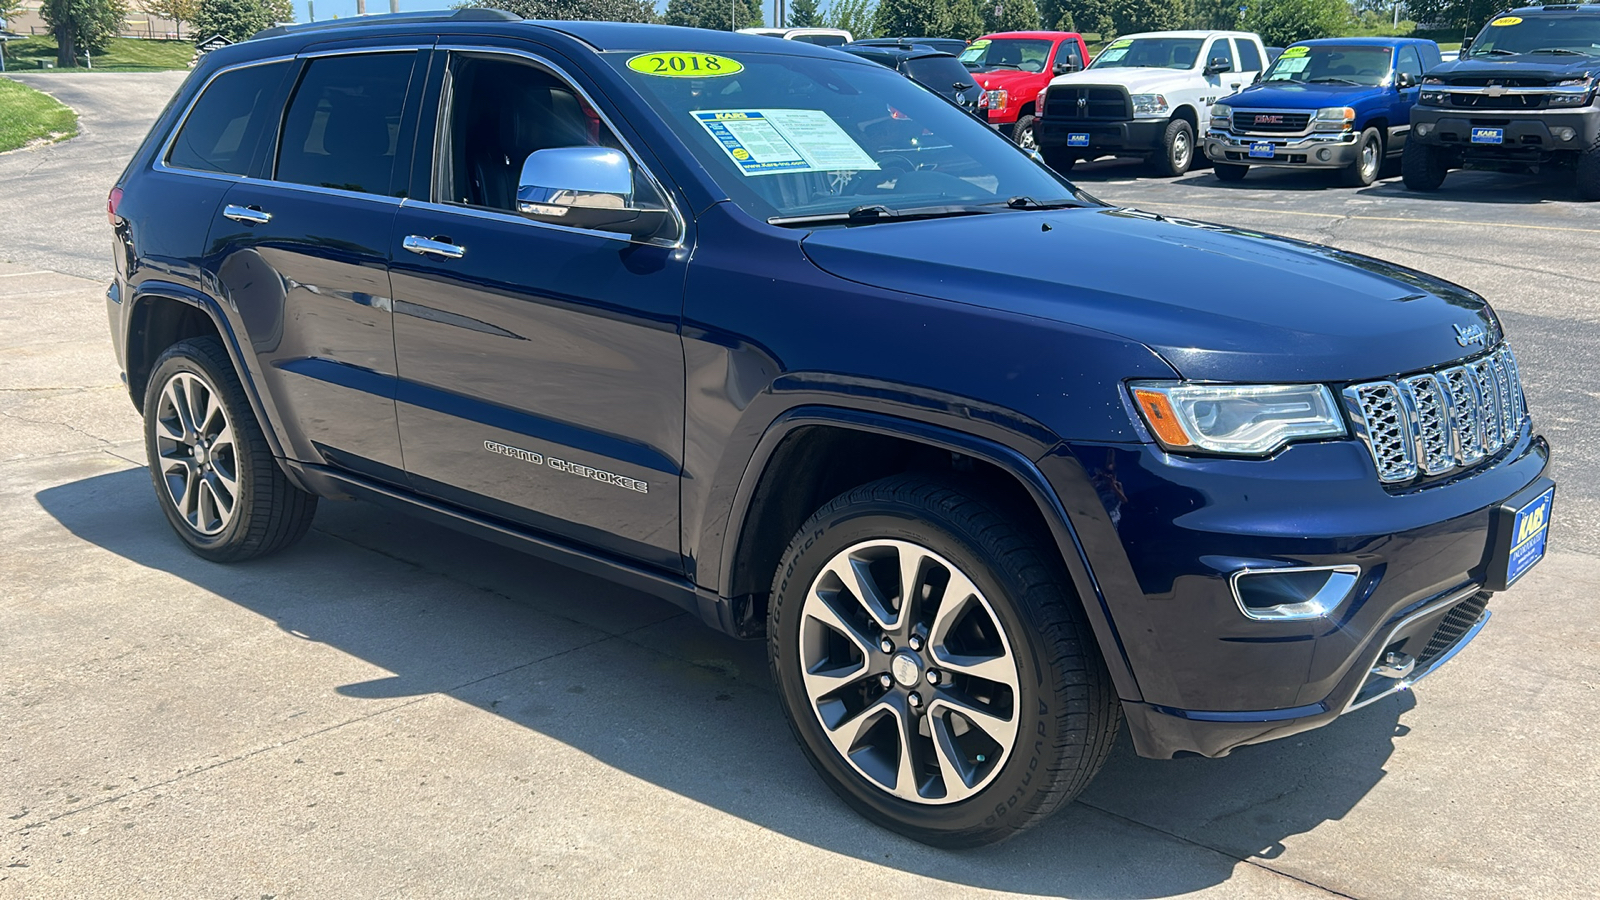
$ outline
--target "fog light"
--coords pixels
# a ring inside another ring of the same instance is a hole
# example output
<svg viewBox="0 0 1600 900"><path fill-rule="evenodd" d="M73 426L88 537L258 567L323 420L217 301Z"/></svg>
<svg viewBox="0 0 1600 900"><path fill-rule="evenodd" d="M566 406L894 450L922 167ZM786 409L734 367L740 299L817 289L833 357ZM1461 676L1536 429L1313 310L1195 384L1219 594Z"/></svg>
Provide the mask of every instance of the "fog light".
<svg viewBox="0 0 1600 900"><path fill-rule="evenodd" d="M1434 130L1434 124L1430 123L1421 123L1414 126L1414 130L1418 136L1426 136Z"/></svg>
<svg viewBox="0 0 1600 900"><path fill-rule="evenodd" d="M1232 591L1242 613L1250 619L1279 621L1319 618L1335 610L1352 592L1360 577L1360 567L1353 565L1343 566L1261 569L1242 569L1233 573L1231 580Z"/></svg>
<svg viewBox="0 0 1600 900"><path fill-rule="evenodd" d="M1568 127L1559 127L1552 129L1552 134L1559 140L1564 142L1572 140L1576 134L1575 129Z"/></svg>
<svg viewBox="0 0 1600 900"><path fill-rule="evenodd" d="M1331 150L1324 148L1317 151L1317 158L1321 161L1326 161L1330 160L1332 155Z"/></svg>

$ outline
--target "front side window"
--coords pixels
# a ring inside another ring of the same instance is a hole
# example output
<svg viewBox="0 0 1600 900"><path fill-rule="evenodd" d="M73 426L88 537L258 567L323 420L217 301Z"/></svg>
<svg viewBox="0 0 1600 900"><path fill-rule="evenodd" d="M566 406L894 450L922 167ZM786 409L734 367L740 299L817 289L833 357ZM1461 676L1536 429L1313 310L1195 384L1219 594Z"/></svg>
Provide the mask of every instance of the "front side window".
<svg viewBox="0 0 1600 900"><path fill-rule="evenodd" d="M1264 76L1263 81L1377 86L1386 82L1390 68L1390 49L1386 47L1368 46L1298 45L1287 48Z"/></svg>
<svg viewBox="0 0 1600 900"><path fill-rule="evenodd" d="M1396 64L1397 73L1409 74L1418 81L1423 73L1420 57L1416 49L1410 46L1400 48Z"/></svg>
<svg viewBox="0 0 1600 900"><path fill-rule="evenodd" d="M975 41L959 56L961 62L980 71L1021 71L1033 73L1043 72L1050 56L1051 44L1050 40L1036 39L1001 38Z"/></svg>
<svg viewBox="0 0 1600 900"><path fill-rule="evenodd" d="M1195 68L1203 42L1201 38L1149 38L1129 39L1125 38L1114 41L1103 49L1090 65L1090 69L1147 67L1186 70Z"/></svg>
<svg viewBox="0 0 1600 900"><path fill-rule="evenodd" d="M290 64L286 62L249 66L224 72L211 81L184 120L166 157L166 164L173 167L246 176L261 133L276 116L276 110L267 109Z"/></svg>
<svg viewBox="0 0 1600 900"><path fill-rule="evenodd" d="M274 174L277 181L380 195L390 194L401 116L416 54L404 52L313 58L290 102Z"/></svg>
<svg viewBox="0 0 1600 900"><path fill-rule="evenodd" d="M1230 40L1226 38L1220 38L1213 42L1207 54L1205 62L1209 66L1213 60L1220 60L1226 63L1227 67L1224 72L1238 71Z"/></svg>
<svg viewBox="0 0 1600 900"><path fill-rule="evenodd" d="M1075 42L1063 42L1057 51L1058 61L1069 61L1073 64L1074 69L1081 70L1084 66L1083 56L1079 45ZM1059 58L1065 56L1065 60Z"/></svg>

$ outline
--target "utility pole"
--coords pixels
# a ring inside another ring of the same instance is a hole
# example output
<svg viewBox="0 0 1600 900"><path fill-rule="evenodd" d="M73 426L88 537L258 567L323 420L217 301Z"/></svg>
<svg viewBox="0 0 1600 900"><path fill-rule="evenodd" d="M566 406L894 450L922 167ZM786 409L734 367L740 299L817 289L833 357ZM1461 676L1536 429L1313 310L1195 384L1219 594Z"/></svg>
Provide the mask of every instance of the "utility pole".
<svg viewBox="0 0 1600 900"><path fill-rule="evenodd" d="M390 13L400 13L399 0L390 0Z"/></svg>
<svg viewBox="0 0 1600 900"><path fill-rule="evenodd" d="M356 0L357 11L357 15L366 15L366 5L365 0Z"/></svg>

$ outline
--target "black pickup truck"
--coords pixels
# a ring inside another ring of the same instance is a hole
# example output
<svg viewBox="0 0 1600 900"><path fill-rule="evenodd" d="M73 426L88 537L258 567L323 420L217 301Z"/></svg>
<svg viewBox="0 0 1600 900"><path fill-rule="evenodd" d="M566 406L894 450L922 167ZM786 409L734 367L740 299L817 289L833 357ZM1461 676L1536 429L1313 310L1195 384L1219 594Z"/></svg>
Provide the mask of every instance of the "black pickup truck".
<svg viewBox="0 0 1600 900"><path fill-rule="evenodd" d="M1549 5L1514 9L1496 15L1463 50L1458 60L1434 68L1424 77L1419 103L1411 112L1411 134L1403 154L1403 178L1409 190L1436 191L1452 168L1469 168L1516 172L1559 168L1575 170L1578 193L1584 200L1600 200L1600 108L1595 105L1597 76L1600 72L1600 5Z"/></svg>

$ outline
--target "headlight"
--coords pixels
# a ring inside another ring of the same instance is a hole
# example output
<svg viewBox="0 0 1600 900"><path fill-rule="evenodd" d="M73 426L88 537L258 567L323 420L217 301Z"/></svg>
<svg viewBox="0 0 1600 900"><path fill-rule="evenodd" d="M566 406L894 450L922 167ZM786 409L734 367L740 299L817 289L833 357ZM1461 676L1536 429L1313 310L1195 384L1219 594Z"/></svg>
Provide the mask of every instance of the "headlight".
<svg viewBox="0 0 1600 900"><path fill-rule="evenodd" d="M1590 78L1583 78L1567 79L1557 83L1556 87L1568 89L1565 91L1548 94L1549 105L1553 107L1573 107L1587 105L1591 99L1591 91L1593 84Z"/></svg>
<svg viewBox="0 0 1600 900"><path fill-rule="evenodd" d="M1436 105L1441 106L1448 104L1447 93L1440 91L1432 91L1424 90L1420 92L1419 101L1419 105Z"/></svg>
<svg viewBox="0 0 1600 900"><path fill-rule="evenodd" d="M1212 128L1225 130L1231 128L1232 107L1219 103L1213 105L1211 109L1211 118L1210 125Z"/></svg>
<svg viewBox="0 0 1600 900"><path fill-rule="evenodd" d="M1348 107L1330 107L1319 109L1316 114L1314 130L1320 132L1339 132L1352 129L1355 117L1355 109Z"/></svg>
<svg viewBox="0 0 1600 900"><path fill-rule="evenodd" d="M1008 91L1004 89L988 90L989 108L993 111L1005 111L1008 101Z"/></svg>
<svg viewBox="0 0 1600 900"><path fill-rule="evenodd" d="M1136 382L1129 385L1143 418L1161 445L1170 451L1264 456L1297 439L1340 437L1347 433L1330 391L1325 385L1224 385L1178 382Z"/></svg>
<svg viewBox="0 0 1600 900"><path fill-rule="evenodd" d="M1164 115L1170 110L1166 98L1161 94L1134 94L1130 97L1133 107L1134 116L1153 116Z"/></svg>

